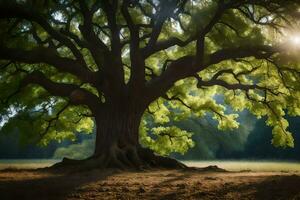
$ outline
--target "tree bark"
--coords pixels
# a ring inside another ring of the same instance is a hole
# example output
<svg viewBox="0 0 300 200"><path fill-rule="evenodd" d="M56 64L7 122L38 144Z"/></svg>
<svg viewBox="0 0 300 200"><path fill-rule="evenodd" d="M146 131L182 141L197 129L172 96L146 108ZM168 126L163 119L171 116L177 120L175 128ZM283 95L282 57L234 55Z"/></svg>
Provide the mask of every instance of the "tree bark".
<svg viewBox="0 0 300 200"><path fill-rule="evenodd" d="M98 113L97 113L95 118L96 122L97 130L95 150L94 156L98 156L102 154L106 154L112 148L118 148L122 149L127 148L138 145L138 134L140 122L144 111L140 106L133 106L132 103L125 102L115 103L111 105L106 106Z"/></svg>

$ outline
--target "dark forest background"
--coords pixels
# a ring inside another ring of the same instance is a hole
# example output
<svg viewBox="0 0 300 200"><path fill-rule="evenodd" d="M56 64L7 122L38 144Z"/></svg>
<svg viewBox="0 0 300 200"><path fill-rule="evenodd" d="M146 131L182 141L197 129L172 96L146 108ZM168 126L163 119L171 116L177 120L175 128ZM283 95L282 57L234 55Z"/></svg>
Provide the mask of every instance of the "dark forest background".
<svg viewBox="0 0 300 200"><path fill-rule="evenodd" d="M212 121L209 117L200 119L192 117L187 120L173 123L181 128L194 133L193 138L195 142L195 146L184 155L176 154L170 156L185 160L199 160L222 159L269 159L292 160L300 160L300 118L288 118L290 123L289 130L294 134L295 144L295 148L276 148L271 144L272 134L271 128L265 125L265 119L256 119L247 112L242 112L240 116L240 128L233 131L219 131L216 127L216 122ZM94 144L94 134L76 134L78 138L74 141L51 142L47 147L42 147L32 144L27 144L23 142L17 128L13 132L7 133L0 131L0 159L15 159L20 158L24 159L39 158L61 158L65 156L76 158L83 158L88 156L93 152Z"/></svg>

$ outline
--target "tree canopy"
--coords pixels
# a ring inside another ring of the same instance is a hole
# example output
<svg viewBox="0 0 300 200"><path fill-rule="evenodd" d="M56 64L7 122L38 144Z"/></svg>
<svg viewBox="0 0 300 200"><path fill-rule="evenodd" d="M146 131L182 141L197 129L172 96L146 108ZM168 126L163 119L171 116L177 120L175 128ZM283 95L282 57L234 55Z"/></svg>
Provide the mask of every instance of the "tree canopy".
<svg viewBox="0 0 300 200"><path fill-rule="evenodd" d="M170 119L181 120L193 115L200 118L207 115L218 121L218 128L224 130L238 128L238 113L246 109L259 118L263 116L267 117L266 124L273 127L273 145L280 147L293 147L293 135L288 130L288 122L285 115L300 116L300 42L296 42L300 34L300 0L106 0L41 0L0 0L0 97L1 101L0 108L2 129L11 130L17 128L26 134L24 138L45 145L51 140L75 139L76 132L92 132L95 125L94 117L110 104L128 107L121 102L124 96L130 96L131 102L144 105L143 119L140 125L140 143L163 155L175 151L183 153L193 146L192 134L169 123Z"/></svg>

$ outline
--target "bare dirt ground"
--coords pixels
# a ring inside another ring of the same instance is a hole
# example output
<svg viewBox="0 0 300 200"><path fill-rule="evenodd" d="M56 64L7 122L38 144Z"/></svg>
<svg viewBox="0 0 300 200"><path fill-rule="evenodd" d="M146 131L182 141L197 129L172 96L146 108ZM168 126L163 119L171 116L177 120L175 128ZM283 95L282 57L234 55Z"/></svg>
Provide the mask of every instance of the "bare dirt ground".
<svg viewBox="0 0 300 200"><path fill-rule="evenodd" d="M140 172L130 172L104 171L96 170L87 172L66 174L62 173L53 173L41 171L27 170L4 170L0 172L0 199L5 200L22 199L39 200L52 199L50 200L65 199L69 200L88 199L98 199L96 200L115 199L125 200L130 199L160 199L164 200L179 199L185 200L192 199L262 199L264 200L270 199L300 199L300 178L299 174L283 172L216 172L203 172L195 170L186 171L176 170L156 170Z"/></svg>

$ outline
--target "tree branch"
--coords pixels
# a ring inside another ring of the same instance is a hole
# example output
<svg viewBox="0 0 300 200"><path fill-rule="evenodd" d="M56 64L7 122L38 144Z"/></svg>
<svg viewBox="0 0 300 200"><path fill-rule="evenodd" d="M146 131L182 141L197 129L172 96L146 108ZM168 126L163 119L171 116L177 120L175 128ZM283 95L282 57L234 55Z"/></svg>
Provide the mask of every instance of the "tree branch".
<svg viewBox="0 0 300 200"><path fill-rule="evenodd" d="M124 73L122 61L122 47L120 39L120 28L118 24L117 23L117 14L118 2L117 0L113 0L111 4L109 1L105 1L101 2L103 10L104 10L107 19L111 37L111 50L112 56L111 63L109 67L113 72L118 82L123 84L124 82Z"/></svg>
<svg viewBox="0 0 300 200"><path fill-rule="evenodd" d="M157 98L165 94L165 93L176 81L187 77L192 75L193 69L192 67L194 59L194 56L185 56L176 60L169 62L169 64L160 76L154 78L148 82L147 83L147 95L149 95L149 100L152 101Z"/></svg>
<svg viewBox="0 0 300 200"><path fill-rule="evenodd" d="M82 55L80 52L70 39L66 37L62 34L54 29L38 12L38 11L28 5L24 4L18 4L12 1L5 1L2 3L0 3L0 18L19 18L26 19L30 21L33 21L37 23L50 35L55 39L70 49L74 56L77 58L81 65L86 65Z"/></svg>
<svg viewBox="0 0 300 200"><path fill-rule="evenodd" d="M131 38L130 39L130 51L131 69L131 73L130 80L129 82L130 86L135 88L144 85L145 75L145 63L140 51L139 44L140 40L139 35L139 28L135 25L133 20L129 12L128 7L130 6L130 2L129 0L125 0L122 5L121 11L127 23L129 30Z"/></svg>
<svg viewBox="0 0 300 200"><path fill-rule="evenodd" d="M282 50L278 47L274 47L263 45L257 45L259 46L240 47L224 49L217 51L209 56L209 59L200 67L194 65L195 60L195 56L186 56L178 59L170 63L165 71L159 76L153 79L147 83L148 91L151 98L156 98L165 94L169 88L171 88L176 81L189 77L194 76L197 72L201 71L214 64L216 64L226 60L242 58L249 57L253 56L258 59L264 59L268 58L274 54ZM239 85L227 85L219 80L217 80L214 83L226 86L226 87L234 89ZM242 86L243 89L247 90L252 89L256 89L258 86L254 86L256 88L252 88L253 86ZM202 83L205 85L210 86L210 83Z"/></svg>
<svg viewBox="0 0 300 200"><path fill-rule="evenodd" d="M188 40L183 41L175 37L170 37L170 38L166 40L158 41L155 46L154 46L150 49L145 47L141 49L142 54L145 59L152 55L153 54L160 51L176 45L182 47L186 46L193 41L195 41L197 37L195 36L193 36L187 39Z"/></svg>
<svg viewBox="0 0 300 200"><path fill-rule="evenodd" d="M55 96L66 97L70 99L70 103L74 104L75 105L82 105L80 104L86 105L92 110L94 111L102 104L100 100L97 96L78 86L73 84L58 83L50 80L42 73L37 71L35 71L25 77L21 83L20 87L22 88L25 87L30 84L37 84L41 86L46 90L52 95Z"/></svg>
<svg viewBox="0 0 300 200"><path fill-rule="evenodd" d="M104 59L108 57L108 60L110 56L108 47L97 37L93 29L92 18L93 14L88 8L84 1L79 1L80 5L80 7L83 17L83 25L79 25L79 28L84 38L87 42L87 46L93 58L99 69L104 66Z"/></svg>
<svg viewBox="0 0 300 200"><path fill-rule="evenodd" d="M248 47L243 46L239 47L222 49L217 51L209 56L209 60L204 64L204 67L219 63L225 60L235 59L249 57L254 57L258 59L264 59L268 58L274 54L281 51L279 47L275 47L264 45L258 45L254 46L246 46Z"/></svg>
<svg viewBox="0 0 300 200"><path fill-rule="evenodd" d="M0 59L3 59L15 61L31 64L39 63L43 63L51 65L63 72L67 72L72 74L76 76L82 80L82 81L94 84L96 82L95 77L95 73L92 72L82 67L79 63L74 60L67 58L60 57L54 50L48 48L42 47L36 48L32 50L22 50L14 48L10 48L4 47L0 45Z"/></svg>

